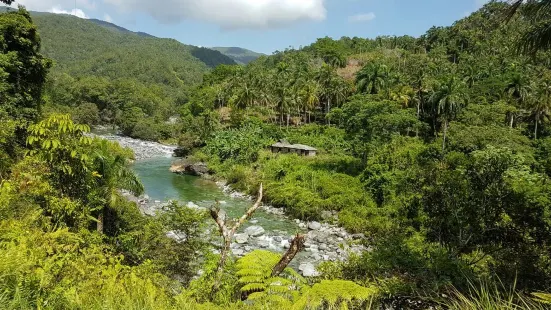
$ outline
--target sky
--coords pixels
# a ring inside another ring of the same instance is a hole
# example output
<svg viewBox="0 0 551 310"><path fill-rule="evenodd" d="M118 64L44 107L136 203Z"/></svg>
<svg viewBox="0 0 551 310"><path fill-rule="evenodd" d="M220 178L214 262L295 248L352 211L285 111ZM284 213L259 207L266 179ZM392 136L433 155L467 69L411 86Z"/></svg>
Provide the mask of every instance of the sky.
<svg viewBox="0 0 551 310"><path fill-rule="evenodd" d="M421 35L432 26L447 26L481 7L488 0L162 0L17 0L15 5L22 4L29 10L75 15L81 18L95 18L114 23L133 31L142 31L158 37L173 38L183 43L206 47L221 46L236 46L267 54L290 47L296 48L310 44L318 38L327 36L338 38L343 36L373 38L379 35L406 35L417 36Z"/></svg>

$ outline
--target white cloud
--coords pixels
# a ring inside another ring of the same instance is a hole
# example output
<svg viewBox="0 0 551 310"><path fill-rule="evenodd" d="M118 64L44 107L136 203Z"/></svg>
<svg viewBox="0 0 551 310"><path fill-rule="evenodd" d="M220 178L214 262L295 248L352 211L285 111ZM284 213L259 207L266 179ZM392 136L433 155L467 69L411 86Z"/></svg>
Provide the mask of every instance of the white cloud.
<svg viewBox="0 0 551 310"><path fill-rule="evenodd" d="M353 22L355 23L362 22L366 22L374 20L376 17L376 16L373 12L369 12L371 13L359 14L351 16L348 18L349 22Z"/></svg>
<svg viewBox="0 0 551 310"><path fill-rule="evenodd" d="M225 29L246 28L260 28L281 27L295 22L311 20L320 21L325 19L327 13L324 4L324 0L166 0L161 4L156 1L146 0L104 0L104 2L113 5L121 10L126 12L137 11L146 13L163 23L175 23L187 19L199 20L214 23Z"/></svg>
<svg viewBox="0 0 551 310"><path fill-rule="evenodd" d="M70 11L74 9L87 10L96 10L96 0L76 0L76 8L75 5L75 0L16 0L15 5L24 5L27 9L31 10L40 11L51 11L55 8L62 10Z"/></svg>
<svg viewBox="0 0 551 310"><path fill-rule="evenodd" d="M113 23L113 19L112 18L109 14L105 13L104 16L104 21L111 23Z"/></svg>
<svg viewBox="0 0 551 310"><path fill-rule="evenodd" d="M73 9L70 11L57 8L56 9L55 7L50 10L49 11L49 12L57 14L66 14L75 16L81 18L88 19L89 17L80 9Z"/></svg>
<svg viewBox="0 0 551 310"><path fill-rule="evenodd" d="M24 5L28 10L39 11L44 11L59 14L67 14L79 17L80 18L88 18L88 16L83 10L96 10L96 4L95 0L74 0L18 0L11 6Z"/></svg>

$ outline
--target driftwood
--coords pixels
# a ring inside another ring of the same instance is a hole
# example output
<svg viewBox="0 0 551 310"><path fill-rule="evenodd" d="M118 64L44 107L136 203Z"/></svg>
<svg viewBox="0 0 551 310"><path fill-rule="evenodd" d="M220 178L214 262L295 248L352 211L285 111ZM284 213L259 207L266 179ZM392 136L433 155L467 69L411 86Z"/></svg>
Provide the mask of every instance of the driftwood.
<svg viewBox="0 0 551 310"><path fill-rule="evenodd" d="M281 258L279 262L274 267L272 271L272 277L275 277L285 270L285 269L298 253L304 249L305 239L305 235L297 234L291 243L290 247L287 251Z"/></svg>
<svg viewBox="0 0 551 310"><path fill-rule="evenodd" d="M230 249L233 237L240 226L250 219L256 210L260 207L263 194L263 186L261 183L259 190L258 197L254 205L249 209L246 212L233 226L229 227L227 222L228 220L226 214L220 212L219 206L213 207L210 210L211 216L216 223L223 240L223 245L219 262L217 268L215 281L211 293L212 298L218 291L220 287L225 265Z"/></svg>

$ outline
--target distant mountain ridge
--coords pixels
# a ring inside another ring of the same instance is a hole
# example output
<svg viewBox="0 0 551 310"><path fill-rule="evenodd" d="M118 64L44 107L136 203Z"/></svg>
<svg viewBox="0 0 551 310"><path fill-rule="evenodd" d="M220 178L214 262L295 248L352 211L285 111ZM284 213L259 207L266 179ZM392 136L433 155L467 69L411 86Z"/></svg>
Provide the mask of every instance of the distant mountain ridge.
<svg viewBox="0 0 551 310"><path fill-rule="evenodd" d="M210 49L216 50L222 53L231 58L238 63L243 64L247 64L257 59L262 56L265 56L265 54L259 53L246 49L238 47L213 47Z"/></svg>
<svg viewBox="0 0 551 310"><path fill-rule="evenodd" d="M136 34L143 37L154 38L159 38L157 37L144 32L135 32L127 29L123 27L117 25L113 23L97 19L87 19L90 21L104 27L113 29L119 31L123 33L129 33Z"/></svg>

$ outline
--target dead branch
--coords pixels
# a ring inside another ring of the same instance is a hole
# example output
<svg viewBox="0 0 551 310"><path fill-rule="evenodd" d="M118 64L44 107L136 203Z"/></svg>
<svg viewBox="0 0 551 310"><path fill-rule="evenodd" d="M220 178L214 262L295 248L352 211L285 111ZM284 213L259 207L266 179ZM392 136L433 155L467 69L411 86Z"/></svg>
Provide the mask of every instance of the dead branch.
<svg viewBox="0 0 551 310"><path fill-rule="evenodd" d="M285 270L285 269L299 252L300 252L304 249L305 239L305 235L297 234L291 243L290 247L287 251L281 258L279 262L274 267L272 271L272 277L278 276L282 272Z"/></svg>
<svg viewBox="0 0 551 310"><path fill-rule="evenodd" d="M217 268L215 281L211 293L211 300L220 288L223 272L228 255L231 248L231 243L234 235L241 225L251 218L255 211L260 207L263 196L263 186L261 183L260 186L258 196L254 205L246 211L246 213L229 229L226 224L227 220L226 217L220 217L220 209L218 205L210 209L211 216L216 223L219 229L219 231L223 239L223 245L220 254L220 259Z"/></svg>

